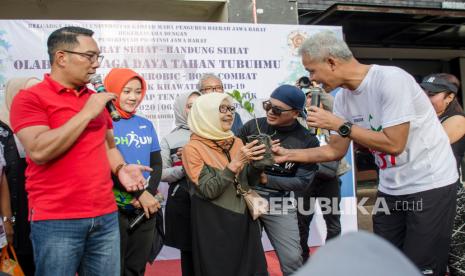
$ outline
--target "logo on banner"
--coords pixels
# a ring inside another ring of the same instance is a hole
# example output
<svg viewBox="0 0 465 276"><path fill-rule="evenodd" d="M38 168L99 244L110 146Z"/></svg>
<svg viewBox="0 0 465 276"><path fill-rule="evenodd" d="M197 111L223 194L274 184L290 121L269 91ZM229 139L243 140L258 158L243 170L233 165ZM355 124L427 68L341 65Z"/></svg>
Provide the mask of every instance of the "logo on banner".
<svg viewBox="0 0 465 276"><path fill-rule="evenodd" d="M9 58L8 53L9 48L11 47L10 43L6 40L4 38L4 34L5 36L6 32L2 30L0 30L0 83L6 82L5 81L4 72L6 68L5 60L6 62Z"/></svg>
<svg viewBox="0 0 465 276"><path fill-rule="evenodd" d="M308 37L308 34L304 32L300 31L296 30L298 31L293 31L289 34L287 38L288 40L288 44L291 49L293 55L297 55L298 54L298 50L299 48L307 37Z"/></svg>

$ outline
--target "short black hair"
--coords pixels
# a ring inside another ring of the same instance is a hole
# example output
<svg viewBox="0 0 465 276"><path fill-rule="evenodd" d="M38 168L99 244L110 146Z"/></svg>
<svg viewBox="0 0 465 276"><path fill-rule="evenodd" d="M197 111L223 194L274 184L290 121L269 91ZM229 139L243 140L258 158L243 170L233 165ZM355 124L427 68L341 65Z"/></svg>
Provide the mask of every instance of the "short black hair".
<svg viewBox="0 0 465 276"><path fill-rule="evenodd" d="M82 35L91 37L94 33L92 30L80 27L74 26L68 26L56 30L52 32L48 38L47 43L48 52L51 65L52 63L53 65L55 52L62 49L71 49L78 44L77 36Z"/></svg>

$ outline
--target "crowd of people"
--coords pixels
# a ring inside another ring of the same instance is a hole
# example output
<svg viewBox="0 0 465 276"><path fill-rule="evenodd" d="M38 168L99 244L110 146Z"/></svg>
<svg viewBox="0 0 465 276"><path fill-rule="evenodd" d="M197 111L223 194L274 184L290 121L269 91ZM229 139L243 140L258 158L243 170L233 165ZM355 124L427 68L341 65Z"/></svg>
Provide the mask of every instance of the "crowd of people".
<svg viewBox="0 0 465 276"><path fill-rule="evenodd" d="M175 128L160 141L152 122L136 113L148 89L143 77L130 68L114 68L104 78L104 87L109 93L96 93L87 86L103 58L90 29L69 26L53 31L46 42L52 70L41 81L35 78L18 78L9 80L5 89L5 100L0 113L0 164L2 168L0 212L8 241L16 250L19 262L26 275L144 275L147 262L153 263L160 249L160 238L166 245L180 250L182 275L213 276L269 275L261 238L265 231L277 255L282 275L341 274L333 264L360 248L383 253L375 262L397 265L398 275L465 275L464 234L465 215L464 211L465 191L459 179L460 163L465 153L465 115L457 98L461 83L453 75L443 73L426 76L419 85L410 74L398 67L360 64L344 41L325 31L311 36L299 47L303 65L321 93L321 105L312 105L315 94L299 85L279 85L262 104L267 116L244 122L236 111L237 103L225 92L222 80L212 73L204 74L199 81L198 90L179 94L174 103ZM341 198L340 176L350 170L344 157L352 141L370 149L379 168L378 198L389 207L373 213L374 238L368 234L341 236L339 205ZM313 214L298 212L313 208L314 199L330 199L332 212L325 214L327 249L321 248L321 256L309 257L308 243L309 227ZM290 204L274 206L255 220L253 200L258 198L270 202L277 198ZM366 275L366 268L356 260L347 262L346 275ZM161 209L162 198L157 189L161 181L169 183L164 218ZM107 109L111 104L122 119L113 122ZM391 269L391 265L377 265L381 275ZM324 166L332 167L333 173L323 173ZM328 92L341 88L334 99Z"/></svg>

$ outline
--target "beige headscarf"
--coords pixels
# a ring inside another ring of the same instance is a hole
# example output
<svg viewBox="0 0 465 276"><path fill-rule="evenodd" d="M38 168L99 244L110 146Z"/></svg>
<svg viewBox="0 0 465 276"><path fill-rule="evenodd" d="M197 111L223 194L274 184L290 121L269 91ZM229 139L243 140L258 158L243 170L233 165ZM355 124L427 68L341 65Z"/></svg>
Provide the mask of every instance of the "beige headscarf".
<svg viewBox="0 0 465 276"><path fill-rule="evenodd" d="M1 106L0 116L0 120L6 124L10 127L10 110L13 99L21 89L24 89L32 86L40 82L40 80L34 77L30 77L28 78L12 78L8 80L5 86L5 90L4 101Z"/></svg>
<svg viewBox="0 0 465 276"><path fill-rule="evenodd" d="M201 137L212 140L222 140L230 138L234 136L232 130L224 131L221 126L219 107L222 101L226 99L231 104L233 99L228 95L224 93L208 93L197 98L192 107L188 117L188 125L191 131Z"/></svg>

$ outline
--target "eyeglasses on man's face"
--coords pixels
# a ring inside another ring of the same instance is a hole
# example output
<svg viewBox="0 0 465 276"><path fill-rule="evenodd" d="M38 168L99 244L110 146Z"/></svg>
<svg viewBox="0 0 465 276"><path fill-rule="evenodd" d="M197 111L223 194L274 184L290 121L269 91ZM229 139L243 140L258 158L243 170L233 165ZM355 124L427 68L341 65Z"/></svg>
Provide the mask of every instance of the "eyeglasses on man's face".
<svg viewBox="0 0 465 276"><path fill-rule="evenodd" d="M219 85L215 86L209 86L205 87L200 90L202 92L224 92L224 89L222 85Z"/></svg>
<svg viewBox="0 0 465 276"><path fill-rule="evenodd" d="M236 107L231 105L232 106L228 105L220 105L219 108L219 112L222 113L227 113L229 111L233 114L235 113L236 109Z"/></svg>
<svg viewBox="0 0 465 276"><path fill-rule="evenodd" d="M283 109L273 105L270 101L264 101L263 104L263 108L267 113L270 109L271 110L273 114L279 116L284 112L291 111L295 109Z"/></svg>
<svg viewBox="0 0 465 276"><path fill-rule="evenodd" d="M91 63L95 63L97 60L99 64L100 63L103 61L104 56L96 53L92 53L78 52L66 50L60 50L67 53L79 55L88 59Z"/></svg>

